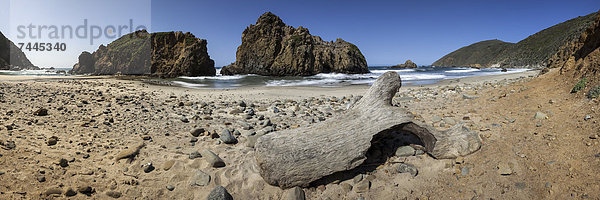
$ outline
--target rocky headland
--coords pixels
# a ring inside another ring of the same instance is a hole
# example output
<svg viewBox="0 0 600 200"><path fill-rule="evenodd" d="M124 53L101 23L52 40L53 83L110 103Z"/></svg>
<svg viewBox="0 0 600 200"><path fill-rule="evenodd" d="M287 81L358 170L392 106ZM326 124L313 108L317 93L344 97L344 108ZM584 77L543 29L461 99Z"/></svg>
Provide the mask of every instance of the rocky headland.
<svg viewBox="0 0 600 200"><path fill-rule="evenodd" d="M336 41L330 42L323 41L320 37L311 35L308 29L303 27L295 28L287 25L277 16L270 12L268 12L260 16L255 25L251 25L242 33L242 43L238 48L236 54L236 60L233 64L223 67L220 73L225 75L242 74L256 74L270 76L305 76L331 72L352 74L369 72L366 60L356 45L350 43L338 38Z"/></svg>
<svg viewBox="0 0 600 200"><path fill-rule="evenodd" d="M35 69L40 69L35 66L30 62L22 51L11 41L7 38L0 31L0 70L12 70Z"/></svg>
<svg viewBox="0 0 600 200"><path fill-rule="evenodd" d="M172 32L149 33L143 30L123 36L106 46L102 45L94 53L84 52L79 56L79 62L75 64L71 73L76 74L109 75L121 74L122 75L149 75L168 78L182 76L213 76L217 73L214 67L214 62L207 53L207 41L203 39L198 39L192 33Z"/></svg>

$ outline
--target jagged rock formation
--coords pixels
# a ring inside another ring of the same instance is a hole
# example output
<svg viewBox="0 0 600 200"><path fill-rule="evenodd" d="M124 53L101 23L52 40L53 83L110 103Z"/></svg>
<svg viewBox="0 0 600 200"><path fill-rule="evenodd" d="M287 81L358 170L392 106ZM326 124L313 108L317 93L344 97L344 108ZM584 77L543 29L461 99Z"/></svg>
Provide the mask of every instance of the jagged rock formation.
<svg viewBox="0 0 600 200"><path fill-rule="evenodd" d="M144 30L123 36L106 46L101 45L97 51L91 54L88 52L83 52L79 57L79 61L70 73L77 74L110 75L116 74L133 75L150 75L162 77L193 76L214 76L216 72L214 66L214 62L207 53L207 40L199 39L190 33L174 32L149 33Z"/></svg>
<svg viewBox="0 0 600 200"><path fill-rule="evenodd" d="M0 32L0 70L10 70L33 69L39 69L30 62L22 51L11 41L7 38Z"/></svg>
<svg viewBox="0 0 600 200"><path fill-rule="evenodd" d="M482 67L491 67L514 68L518 67L533 68L541 68L547 65L548 58L557 53L560 47L576 39L585 30L591 26L598 13L592 13L582 17L578 17L564 22L538 32L517 43L510 43L497 40L489 40L476 43L459 49L445 56L433 63L434 66Z"/></svg>
<svg viewBox="0 0 600 200"><path fill-rule="evenodd" d="M330 72L345 73L369 73L367 62L358 47L339 38L334 42L325 42L320 37L311 35L308 29L301 27L295 28L291 26L287 26L279 17L269 12L268 12L259 17L255 25L251 25L242 33L242 44L237 48L236 62L223 68L220 73L225 75L242 74L255 74L271 76L304 76Z"/></svg>
<svg viewBox="0 0 600 200"><path fill-rule="evenodd" d="M413 62L411 60L407 60L404 64L400 64L390 67L393 68L406 68L410 69L413 68L417 68L417 65Z"/></svg>
<svg viewBox="0 0 600 200"><path fill-rule="evenodd" d="M554 55L549 59L547 67L550 68L560 68L561 73L572 73L577 80L583 76L587 77L592 82L599 82L598 75L600 71L600 14L597 15L593 24L587 29L575 40L565 45Z"/></svg>

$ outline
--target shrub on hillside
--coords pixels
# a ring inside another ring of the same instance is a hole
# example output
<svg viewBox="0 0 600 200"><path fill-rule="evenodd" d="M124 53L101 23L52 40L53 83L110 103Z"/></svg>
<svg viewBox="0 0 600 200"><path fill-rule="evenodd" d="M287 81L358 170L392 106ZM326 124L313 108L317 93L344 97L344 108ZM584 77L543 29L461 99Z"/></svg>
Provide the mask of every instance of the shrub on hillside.
<svg viewBox="0 0 600 200"><path fill-rule="evenodd" d="M587 80L588 79L584 78L582 79L575 85L571 91L571 93L576 93L585 88Z"/></svg>
<svg viewBox="0 0 600 200"><path fill-rule="evenodd" d="M587 97L591 99L600 97L600 86L593 88L588 92Z"/></svg>

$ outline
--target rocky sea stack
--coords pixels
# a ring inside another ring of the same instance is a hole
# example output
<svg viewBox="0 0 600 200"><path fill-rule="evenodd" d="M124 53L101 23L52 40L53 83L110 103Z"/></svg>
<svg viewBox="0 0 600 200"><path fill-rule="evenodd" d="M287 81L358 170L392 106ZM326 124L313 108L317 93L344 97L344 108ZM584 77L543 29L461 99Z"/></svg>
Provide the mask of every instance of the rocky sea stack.
<svg viewBox="0 0 600 200"><path fill-rule="evenodd" d="M399 68L410 69L417 68L417 65L413 62L411 60L407 60L404 64L400 64L390 67L393 68Z"/></svg>
<svg viewBox="0 0 600 200"><path fill-rule="evenodd" d="M11 41L7 38L0 32L0 70L10 70L33 69L39 69L30 62L22 51Z"/></svg>
<svg viewBox="0 0 600 200"><path fill-rule="evenodd" d="M251 25L242 33L242 44L237 48L236 62L223 68L220 73L224 75L243 74L256 74L270 76L306 76L330 72L356 74L369 72L366 60L360 51L357 46L338 38L335 42L329 42L323 41L320 37L311 35L308 29L303 27L295 28L287 25L277 16L270 12L268 12L259 17L255 25Z"/></svg>
<svg viewBox="0 0 600 200"><path fill-rule="evenodd" d="M192 33L172 32L149 33L143 30L123 36L106 46L101 45L95 53L83 52L79 57L79 63L75 64L71 73L76 74L111 75L117 74L128 75L149 75L161 77L196 76L214 76L216 72L214 66L214 62L207 53L207 41L203 39L198 39Z"/></svg>

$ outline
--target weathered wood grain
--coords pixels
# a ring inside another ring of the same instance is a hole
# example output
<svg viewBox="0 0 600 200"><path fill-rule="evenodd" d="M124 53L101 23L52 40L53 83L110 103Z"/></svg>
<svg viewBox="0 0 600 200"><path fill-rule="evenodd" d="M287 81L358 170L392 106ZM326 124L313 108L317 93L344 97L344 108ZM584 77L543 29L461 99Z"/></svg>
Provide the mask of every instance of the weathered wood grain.
<svg viewBox="0 0 600 200"><path fill-rule="evenodd" d="M481 144L478 134L458 125L446 131L440 131L416 121L413 121L414 117L405 110L391 105L392 98L401 86L401 80L398 74L394 72L387 72L377 79L365 96L348 109L345 113L321 123L295 129L279 131L258 138L255 148L255 156L262 176L269 184L287 188L298 186L306 187L312 182L333 173L352 169L362 164L366 158L366 152L370 147L374 135L390 129L411 132L421 139L428 153L437 159L452 158L469 154L479 149Z"/></svg>

